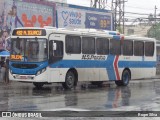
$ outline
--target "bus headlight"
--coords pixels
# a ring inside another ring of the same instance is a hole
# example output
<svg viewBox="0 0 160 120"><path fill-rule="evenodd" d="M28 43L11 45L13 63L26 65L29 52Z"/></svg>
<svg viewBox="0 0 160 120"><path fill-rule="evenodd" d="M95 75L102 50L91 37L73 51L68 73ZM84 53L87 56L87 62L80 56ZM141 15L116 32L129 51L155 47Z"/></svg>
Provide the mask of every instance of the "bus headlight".
<svg viewBox="0 0 160 120"><path fill-rule="evenodd" d="M46 68L45 68L41 70L41 74L42 73L46 71Z"/></svg>
<svg viewBox="0 0 160 120"><path fill-rule="evenodd" d="M46 71L46 68L42 68L44 69L39 70L36 75L37 76Z"/></svg>
<svg viewBox="0 0 160 120"><path fill-rule="evenodd" d="M41 71L38 71L36 75L37 75L37 76L41 74Z"/></svg>
<svg viewBox="0 0 160 120"><path fill-rule="evenodd" d="M11 75L12 74L12 70L10 70Z"/></svg>

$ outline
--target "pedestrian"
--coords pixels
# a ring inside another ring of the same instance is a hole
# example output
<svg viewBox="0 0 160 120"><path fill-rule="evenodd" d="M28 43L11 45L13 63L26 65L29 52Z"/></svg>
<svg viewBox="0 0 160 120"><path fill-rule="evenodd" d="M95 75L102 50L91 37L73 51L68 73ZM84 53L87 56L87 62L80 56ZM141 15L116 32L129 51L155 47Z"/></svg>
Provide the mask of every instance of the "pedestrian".
<svg viewBox="0 0 160 120"><path fill-rule="evenodd" d="M6 59L5 69L6 67L5 74L5 81L8 85L9 81L9 59Z"/></svg>
<svg viewBox="0 0 160 120"><path fill-rule="evenodd" d="M1 70L2 66L1 68L1 60L0 63L0 82L3 82Z"/></svg>
<svg viewBox="0 0 160 120"><path fill-rule="evenodd" d="M5 63L4 61L1 61L1 78L5 83L5 74L6 70Z"/></svg>

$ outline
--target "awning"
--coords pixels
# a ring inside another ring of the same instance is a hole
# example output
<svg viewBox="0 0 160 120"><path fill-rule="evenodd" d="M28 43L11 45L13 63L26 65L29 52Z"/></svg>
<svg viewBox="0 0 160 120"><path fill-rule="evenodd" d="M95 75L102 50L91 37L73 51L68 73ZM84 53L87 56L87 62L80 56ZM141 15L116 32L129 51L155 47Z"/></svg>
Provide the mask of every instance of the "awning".
<svg viewBox="0 0 160 120"><path fill-rule="evenodd" d="M10 56L10 52L3 50L5 51L1 51L0 53L0 57L3 57Z"/></svg>

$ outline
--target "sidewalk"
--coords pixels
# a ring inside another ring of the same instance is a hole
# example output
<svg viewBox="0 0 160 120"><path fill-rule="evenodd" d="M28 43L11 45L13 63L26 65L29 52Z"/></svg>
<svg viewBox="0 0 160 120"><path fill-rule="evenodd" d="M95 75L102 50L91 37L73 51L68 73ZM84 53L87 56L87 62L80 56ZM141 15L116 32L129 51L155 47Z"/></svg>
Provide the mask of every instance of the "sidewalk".
<svg viewBox="0 0 160 120"><path fill-rule="evenodd" d="M160 75L156 75L156 76L150 78L155 79L160 79Z"/></svg>

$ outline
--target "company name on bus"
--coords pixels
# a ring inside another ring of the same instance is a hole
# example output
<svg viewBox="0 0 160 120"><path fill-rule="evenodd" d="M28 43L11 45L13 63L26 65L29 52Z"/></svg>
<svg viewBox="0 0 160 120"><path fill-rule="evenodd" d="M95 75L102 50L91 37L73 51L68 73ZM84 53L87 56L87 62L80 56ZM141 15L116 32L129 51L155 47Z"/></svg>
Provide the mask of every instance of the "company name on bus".
<svg viewBox="0 0 160 120"><path fill-rule="evenodd" d="M88 55L82 55L82 60L105 60L107 58L105 56L99 55L100 56L96 55L92 55L86 54Z"/></svg>

